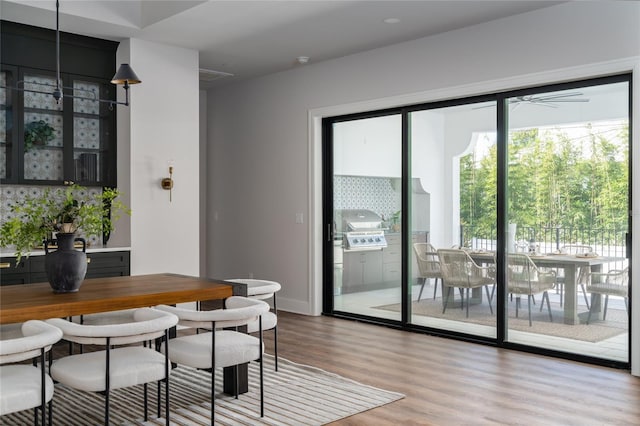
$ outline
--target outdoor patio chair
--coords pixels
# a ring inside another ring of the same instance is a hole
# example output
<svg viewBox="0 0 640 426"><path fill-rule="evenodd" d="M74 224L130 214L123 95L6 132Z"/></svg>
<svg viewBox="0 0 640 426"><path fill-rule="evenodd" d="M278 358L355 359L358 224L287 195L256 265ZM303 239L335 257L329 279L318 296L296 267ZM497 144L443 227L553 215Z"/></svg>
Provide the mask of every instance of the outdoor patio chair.
<svg viewBox="0 0 640 426"><path fill-rule="evenodd" d="M484 267L479 266L469 255L466 251L458 249L439 249L437 252L440 264L440 268L442 273L443 287L448 286L447 293L444 300L443 313L445 313L453 286L461 289L461 293L466 288L466 315L467 319L469 315L469 297L470 289L484 287L486 292L488 302L491 314L493 314L491 303L491 298L488 286L495 284L495 266L492 265ZM464 304L461 300L461 310Z"/></svg>
<svg viewBox="0 0 640 426"><path fill-rule="evenodd" d="M589 267L578 267L577 283L581 288L586 305L589 310L590 305L585 287L587 283L590 270ZM569 244L561 247L561 253L571 255L584 254L593 252L593 248L591 246L582 244ZM558 285L555 291L560 293L560 306L563 307L564 287L565 279L563 269L556 270L556 278Z"/></svg>
<svg viewBox="0 0 640 426"><path fill-rule="evenodd" d="M429 279L434 279L434 286L433 299L436 299L437 286L439 278L442 282L442 274L440 268L440 264L437 251L430 243L414 243L413 246L417 262L419 272L418 277L423 279L418 298L419 302L425 285Z"/></svg>
<svg viewBox="0 0 640 426"><path fill-rule="evenodd" d="M552 322L552 316L549 299L548 290L555 288L556 278L556 271L543 271L538 268L527 254L508 254L508 275L507 282L508 292L516 295L516 318L518 315L521 295L526 295L528 299L528 308L529 326L532 326L531 307L532 299L535 294L543 293L542 302L540 308L540 312L543 308L545 299L546 299L550 321Z"/></svg>
<svg viewBox="0 0 640 426"><path fill-rule="evenodd" d="M587 283L587 291L605 296L603 316L604 321L606 318L607 308L609 297L610 295L624 298L625 307L628 314L628 277L629 268L627 267L622 270L614 270L604 273L600 273L594 272L590 273ZM590 308L586 324L589 324L593 309L593 303Z"/></svg>

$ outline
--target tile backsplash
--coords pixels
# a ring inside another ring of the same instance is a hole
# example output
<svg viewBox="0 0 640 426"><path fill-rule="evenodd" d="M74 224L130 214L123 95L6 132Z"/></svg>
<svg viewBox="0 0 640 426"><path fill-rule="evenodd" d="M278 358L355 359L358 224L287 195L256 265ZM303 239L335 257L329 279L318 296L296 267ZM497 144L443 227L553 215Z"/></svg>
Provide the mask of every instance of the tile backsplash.
<svg viewBox="0 0 640 426"><path fill-rule="evenodd" d="M60 189L64 189L67 187L26 185L2 185L0 188L0 225L15 215L11 210L12 205L23 200L27 197L37 197L42 195L47 188L53 191ZM92 236L86 240L89 246L94 246L102 244L102 237ZM93 188L86 188L87 193L90 197L102 193L102 188L97 187Z"/></svg>
<svg viewBox="0 0 640 426"><path fill-rule="evenodd" d="M393 214L401 209L401 192L393 189L392 182L392 178L384 177L374 177L352 176L337 175L333 177L334 191L334 209L367 209L383 216L388 220Z"/></svg>

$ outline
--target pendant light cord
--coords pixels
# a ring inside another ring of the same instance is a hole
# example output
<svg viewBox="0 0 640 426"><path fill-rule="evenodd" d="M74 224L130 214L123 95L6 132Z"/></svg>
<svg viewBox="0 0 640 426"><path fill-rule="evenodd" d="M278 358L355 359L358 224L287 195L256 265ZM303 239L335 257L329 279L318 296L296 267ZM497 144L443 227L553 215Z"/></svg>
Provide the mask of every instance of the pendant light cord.
<svg viewBox="0 0 640 426"><path fill-rule="evenodd" d="M56 100L57 104L62 97L61 83L60 74L60 45L59 22L59 0L56 0L56 89L53 95Z"/></svg>

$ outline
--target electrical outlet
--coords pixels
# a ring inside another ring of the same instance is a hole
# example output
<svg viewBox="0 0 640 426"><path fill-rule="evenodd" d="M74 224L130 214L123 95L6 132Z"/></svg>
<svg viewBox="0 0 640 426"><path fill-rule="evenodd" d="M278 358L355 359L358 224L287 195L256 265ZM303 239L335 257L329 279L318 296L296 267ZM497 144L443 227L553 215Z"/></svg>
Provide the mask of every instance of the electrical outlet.
<svg viewBox="0 0 640 426"><path fill-rule="evenodd" d="M249 272L248 275L251 280L252 278L253 280L254 276L253 272Z"/></svg>
<svg viewBox="0 0 640 426"><path fill-rule="evenodd" d="M295 223L298 224L303 224L304 222L303 217L303 213L296 213L295 218Z"/></svg>

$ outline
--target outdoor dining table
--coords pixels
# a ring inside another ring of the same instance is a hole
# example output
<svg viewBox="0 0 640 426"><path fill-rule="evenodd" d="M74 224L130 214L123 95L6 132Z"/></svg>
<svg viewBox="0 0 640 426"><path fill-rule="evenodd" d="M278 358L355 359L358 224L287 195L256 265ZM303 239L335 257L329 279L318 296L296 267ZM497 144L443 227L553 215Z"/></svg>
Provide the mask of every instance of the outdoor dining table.
<svg viewBox="0 0 640 426"><path fill-rule="evenodd" d="M541 254L537 255L530 255L531 260L539 267L546 268L556 268L564 270L564 303L563 307L564 319L564 323L573 325L581 323L578 316L578 271L580 267L589 267L592 272L600 272L603 265L613 263L626 261L626 258L605 256L586 256L562 254ZM469 255L477 262L488 263L494 263L494 252L469 251ZM599 294L591 294L591 301L593 315L597 315L602 319L601 298Z"/></svg>
<svg viewBox="0 0 640 426"><path fill-rule="evenodd" d="M221 300L233 295L247 296L246 285L220 280L165 273L144 275L85 279L79 291L72 293L55 294L48 283L0 286L0 324L8 324L22 322L32 319L45 320L51 318L62 318L97 313L159 305L198 301ZM236 382L239 386L239 394L248 391L247 366L243 365L238 368L238 377L236 381L234 368L224 368L224 393L234 394Z"/></svg>

